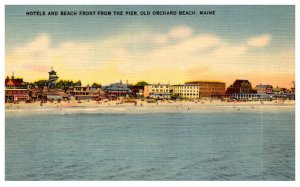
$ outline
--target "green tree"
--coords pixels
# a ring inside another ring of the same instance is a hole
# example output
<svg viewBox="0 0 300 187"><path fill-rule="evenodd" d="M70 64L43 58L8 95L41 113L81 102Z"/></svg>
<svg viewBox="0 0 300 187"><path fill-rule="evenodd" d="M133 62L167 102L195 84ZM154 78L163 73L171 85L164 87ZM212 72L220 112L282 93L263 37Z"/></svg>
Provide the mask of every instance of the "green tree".
<svg viewBox="0 0 300 187"><path fill-rule="evenodd" d="M32 86L31 83L27 82L23 82L23 83L26 87L31 86Z"/></svg>
<svg viewBox="0 0 300 187"><path fill-rule="evenodd" d="M150 85L148 83L144 81L141 81L137 83L136 82L135 86L141 86Z"/></svg>
<svg viewBox="0 0 300 187"><path fill-rule="evenodd" d="M101 88L101 84L95 83L95 81L92 85L92 87L99 88Z"/></svg>
<svg viewBox="0 0 300 187"><path fill-rule="evenodd" d="M81 86L82 84L80 80L76 82L75 81L74 86Z"/></svg>
<svg viewBox="0 0 300 187"><path fill-rule="evenodd" d="M176 99L180 98L178 93L174 93L176 94L172 94L171 97L172 100L176 100Z"/></svg>
<svg viewBox="0 0 300 187"><path fill-rule="evenodd" d="M42 89L43 89L47 81L48 80L39 80L37 81L36 81L32 83L31 84L31 85L36 86L37 86Z"/></svg>
<svg viewBox="0 0 300 187"><path fill-rule="evenodd" d="M67 86L69 87L74 86L74 82L72 81L67 81Z"/></svg>
<svg viewBox="0 0 300 187"><path fill-rule="evenodd" d="M56 87L60 89L66 90L70 87L75 85L75 83L73 81L69 80L61 80L56 83Z"/></svg>
<svg viewBox="0 0 300 187"><path fill-rule="evenodd" d="M65 88L65 81L63 80L61 80L56 83L56 88L63 89Z"/></svg>

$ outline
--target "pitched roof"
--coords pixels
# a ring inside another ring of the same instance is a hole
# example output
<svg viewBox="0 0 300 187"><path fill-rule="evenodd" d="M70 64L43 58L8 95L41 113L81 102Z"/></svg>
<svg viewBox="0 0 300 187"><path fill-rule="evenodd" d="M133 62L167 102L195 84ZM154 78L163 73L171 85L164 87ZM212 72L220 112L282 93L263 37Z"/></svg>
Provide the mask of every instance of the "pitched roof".
<svg viewBox="0 0 300 187"><path fill-rule="evenodd" d="M5 86L23 86L23 85L22 82L23 84L23 79L6 79L5 82Z"/></svg>
<svg viewBox="0 0 300 187"><path fill-rule="evenodd" d="M254 88L259 89L265 89L271 85L260 85L262 84L258 85Z"/></svg>
<svg viewBox="0 0 300 187"><path fill-rule="evenodd" d="M108 85L110 86L106 86L102 89L106 90L111 91L130 91L130 90L127 85L119 83L115 83L113 84Z"/></svg>
<svg viewBox="0 0 300 187"><path fill-rule="evenodd" d="M250 81L241 79L239 79L235 80L235 82L233 84L233 86L240 86L245 84L249 84L250 85L251 84Z"/></svg>
<svg viewBox="0 0 300 187"><path fill-rule="evenodd" d="M238 83L249 82L248 80L242 79L238 79L234 82Z"/></svg>

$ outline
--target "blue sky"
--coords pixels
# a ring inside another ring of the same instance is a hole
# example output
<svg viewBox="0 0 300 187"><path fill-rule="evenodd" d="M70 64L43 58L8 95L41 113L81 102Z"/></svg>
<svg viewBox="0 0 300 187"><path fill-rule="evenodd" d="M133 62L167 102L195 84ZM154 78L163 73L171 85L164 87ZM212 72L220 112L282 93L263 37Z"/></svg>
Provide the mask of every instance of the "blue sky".
<svg viewBox="0 0 300 187"><path fill-rule="evenodd" d="M32 66L55 66L61 73L61 77L71 78L71 69L82 74L83 82L91 82L93 78L88 78L89 74L99 82L107 82L121 79L135 81L142 79L151 82L157 82L159 76L162 82L167 82L173 79L177 83L196 79L209 80L213 79L224 81L229 84L237 78L247 78L258 84L259 80L253 71L258 71L259 78L265 83L275 84L274 76L278 77L279 86L287 86L294 78L295 16L294 6L241 6L5 6L6 75L14 71L25 79L32 80L46 76L37 68L24 68L32 61ZM144 11L171 10L215 10L217 15L211 16L67 16L25 16L26 11L37 11L83 10L110 11L121 10L125 11L129 10ZM182 55L174 59L162 55L163 50L169 48L171 53L174 47L186 46L183 44L190 44L195 50L185 52L191 56ZM180 62L175 62L172 71L147 72L160 66L149 59L155 60L163 65L159 68L167 69L176 59L181 59L183 67L180 67ZM217 39L216 43L210 43L206 49L199 48L201 44L197 45L188 41L197 41L201 42L212 41L211 39ZM29 57L28 46L32 44L39 45L39 41L44 41L44 49L30 48L34 53ZM114 79L102 76L105 68L110 72L118 76ZM73 64L66 59L84 59L85 54L87 58L85 62ZM46 51L53 51L54 60L45 62L41 60L50 56ZM82 53L80 57L76 56L70 49L70 44ZM262 69L270 67L270 71L264 78ZM159 38L160 45L151 41ZM63 55L57 53L58 50L67 52ZM239 50L243 51L233 56L229 56ZM167 72L165 78L160 76L163 72ZM177 37L176 33L183 34L183 37ZM131 68L133 72L121 70ZM221 59L214 59L213 53ZM114 67L120 70L114 73ZM220 65L224 65L224 69L220 69ZM241 64L241 68L233 68ZM142 77L146 72L149 76ZM144 66L148 67L138 72ZM82 54L83 50L90 51ZM224 64L221 62L224 55ZM188 66L184 65L186 59ZM179 72L183 76L177 76ZM65 77L63 71L67 72ZM97 68L102 70L97 72ZM148 57L147 59L140 56ZM16 66L19 62L20 66ZM136 64L138 68L134 68Z"/></svg>
<svg viewBox="0 0 300 187"><path fill-rule="evenodd" d="M295 37L294 33L295 27L294 20L295 14L293 6L231 6L226 6L6 6L6 24L6 37L8 46L14 45L16 39L20 42L26 42L33 38L40 33L48 33L51 38L58 42L65 40L83 40L96 38L120 33L133 31L138 32L141 28L145 30L163 32L177 25L187 25L201 33L211 33L223 36L229 40L233 41L253 35L268 33L272 34L276 40L274 42L289 46L294 43ZM108 10L112 11L117 10L136 10L140 11L173 10L216 10L216 16L111 16L107 17L103 16L60 16L56 17L46 16L24 16L26 11L33 11L35 10L45 11L78 10Z"/></svg>

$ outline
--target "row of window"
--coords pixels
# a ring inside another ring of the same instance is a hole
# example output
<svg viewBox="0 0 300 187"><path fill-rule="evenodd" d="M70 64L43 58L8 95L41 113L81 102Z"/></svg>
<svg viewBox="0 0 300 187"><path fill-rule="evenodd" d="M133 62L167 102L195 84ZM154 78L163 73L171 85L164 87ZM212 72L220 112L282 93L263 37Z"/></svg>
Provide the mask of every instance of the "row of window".
<svg viewBox="0 0 300 187"><path fill-rule="evenodd" d="M154 92L169 92L169 90L167 89L153 89Z"/></svg>
<svg viewBox="0 0 300 187"><path fill-rule="evenodd" d="M100 93L94 92L77 92L73 94L77 95L97 95Z"/></svg>
<svg viewBox="0 0 300 187"><path fill-rule="evenodd" d="M164 86L152 85L153 88L163 88L166 87L164 88L169 88L169 86Z"/></svg>
<svg viewBox="0 0 300 187"><path fill-rule="evenodd" d="M4 92L7 94L28 94L28 91L24 90L8 90Z"/></svg>
<svg viewBox="0 0 300 187"><path fill-rule="evenodd" d="M198 89L201 88L199 89L210 90L225 90L225 87L200 87L202 86L198 87L184 86L180 87L174 87L175 90L180 89Z"/></svg>
<svg viewBox="0 0 300 187"><path fill-rule="evenodd" d="M202 90L224 90L225 92L225 89L223 88L199 88Z"/></svg>
<svg viewBox="0 0 300 187"><path fill-rule="evenodd" d="M174 89L197 89L200 87L196 86L182 86L178 87L174 87Z"/></svg>
<svg viewBox="0 0 300 187"><path fill-rule="evenodd" d="M213 84L209 85L200 85L200 87L225 87L225 85L221 84Z"/></svg>
<svg viewBox="0 0 300 187"><path fill-rule="evenodd" d="M235 94L231 96L238 98L256 98L260 97L260 95L252 94L245 94L241 95L237 94L238 95L236 95Z"/></svg>
<svg viewBox="0 0 300 187"><path fill-rule="evenodd" d="M185 94L179 93L179 96L198 96L198 94L192 93L183 93Z"/></svg>
<svg viewBox="0 0 300 187"><path fill-rule="evenodd" d="M196 90L182 90L178 91L178 90L173 92L176 92L174 93L179 92L193 92L198 93L200 91Z"/></svg>
<svg viewBox="0 0 300 187"><path fill-rule="evenodd" d="M74 91L86 91L88 89L86 88L74 88Z"/></svg>
<svg viewBox="0 0 300 187"><path fill-rule="evenodd" d="M187 90L198 91L200 89L173 89L176 91L186 91Z"/></svg>

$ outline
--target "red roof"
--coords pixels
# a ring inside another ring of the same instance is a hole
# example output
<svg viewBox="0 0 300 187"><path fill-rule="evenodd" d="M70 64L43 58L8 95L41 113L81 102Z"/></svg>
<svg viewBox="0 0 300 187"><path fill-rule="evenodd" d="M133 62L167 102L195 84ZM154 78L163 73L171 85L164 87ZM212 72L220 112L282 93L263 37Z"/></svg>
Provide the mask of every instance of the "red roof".
<svg viewBox="0 0 300 187"><path fill-rule="evenodd" d="M5 86L22 86L23 80L24 79L6 79L5 82Z"/></svg>

